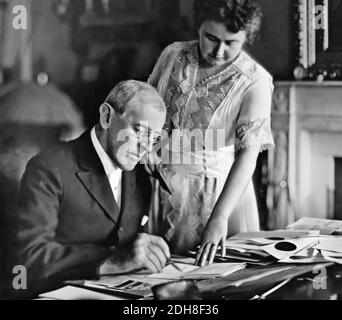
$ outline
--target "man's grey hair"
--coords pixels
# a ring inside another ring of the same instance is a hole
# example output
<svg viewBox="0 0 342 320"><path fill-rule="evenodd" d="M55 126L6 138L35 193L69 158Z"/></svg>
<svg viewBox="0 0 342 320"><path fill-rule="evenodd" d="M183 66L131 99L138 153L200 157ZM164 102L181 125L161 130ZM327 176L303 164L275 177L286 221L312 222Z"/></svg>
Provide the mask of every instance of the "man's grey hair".
<svg viewBox="0 0 342 320"><path fill-rule="evenodd" d="M105 103L109 104L116 112L122 115L126 112L133 107L138 107L138 101L134 101L138 93L143 92L149 92L149 94L155 95L156 98L160 100L160 105L156 106L160 111L165 111L166 107L164 102L162 98L154 87L147 83L135 80L127 80L119 83L113 88L105 100Z"/></svg>

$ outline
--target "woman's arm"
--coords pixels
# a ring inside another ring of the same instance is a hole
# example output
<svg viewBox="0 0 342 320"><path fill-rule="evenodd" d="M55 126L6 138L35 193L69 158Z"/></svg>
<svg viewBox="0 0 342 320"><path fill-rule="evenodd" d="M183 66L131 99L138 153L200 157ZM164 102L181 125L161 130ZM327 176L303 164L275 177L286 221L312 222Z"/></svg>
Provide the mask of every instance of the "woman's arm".
<svg viewBox="0 0 342 320"><path fill-rule="evenodd" d="M246 149L242 149L238 154L226 181L222 192L214 208L210 218L204 231L202 245L197 255L196 264L203 266L207 261L210 265L213 261L218 247L221 243L222 255L223 257L225 254L225 242L227 234L228 224L228 219L248 186L254 172L260 148L258 146Z"/></svg>
<svg viewBox="0 0 342 320"><path fill-rule="evenodd" d="M227 236L228 224L228 219L242 197L250 182L256 166L256 162L260 151L274 145L270 127L271 100L273 87L269 79L263 78L256 82L249 88L244 97L241 105L241 109L236 130L236 148L237 152L236 157L225 184L205 229L202 240L201 246L197 253L196 264L201 265L213 262L218 246L221 245L222 255L225 255L225 241Z"/></svg>

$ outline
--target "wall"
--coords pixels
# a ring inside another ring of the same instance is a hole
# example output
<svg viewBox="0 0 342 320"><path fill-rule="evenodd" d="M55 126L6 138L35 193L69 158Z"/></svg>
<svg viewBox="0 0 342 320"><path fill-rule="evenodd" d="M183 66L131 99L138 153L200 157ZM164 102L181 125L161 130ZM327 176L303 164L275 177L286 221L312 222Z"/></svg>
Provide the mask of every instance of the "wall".
<svg viewBox="0 0 342 320"><path fill-rule="evenodd" d="M34 73L42 71L48 72L53 83L61 84L72 81L76 72L77 58L71 49L69 41L70 31L69 25L60 21L54 13L52 9L54 1L52 0L32 0L33 39L33 57Z"/></svg>
<svg viewBox="0 0 342 320"><path fill-rule="evenodd" d="M252 47L248 49L253 56L278 80L283 79L292 79L292 70L294 69L295 53L295 39L293 35L294 9L294 0L256 0L262 8L264 16L262 27L259 38ZM192 19L192 4L194 0L181 0L181 13Z"/></svg>
<svg viewBox="0 0 342 320"><path fill-rule="evenodd" d="M69 43L70 29L68 24L60 22L52 10L53 0L33 0L33 16L34 24L33 53L35 70L43 69L45 60L45 68L50 74L53 82L60 84L67 83L73 79L77 63L77 59L71 49ZM282 79L291 79L294 66L295 49L292 29L293 14L292 9L293 1L289 0L258 0L264 12L264 21L259 40L254 45L250 51L256 59L270 71L277 80ZM192 22L192 6L193 0L181 0L180 5L180 12ZM171 0L161 0L164 1L173 1Z"/></svg>
<svg viewBox="0 0 342 320"><path fill-rule="evenodd" d="M294 5L295 1L291 0L257 0L262 9L264 16L262 27L259 38L249 50L254 57L268 70L269 70L276 80L293 79L292 72L295 66L296 49L294 31ZM192 19L192 5L194 0L181 0L181 13L191 19Z"/></svg>
<svg viewBox="0 0 342 320"><path fill-rule="evenodd" d="M294 68L296 49L295 48L295 41L293 29L294 21L294 12L293 8L294 4L294 0L258 0L261 6L264 14L264 18L259 41L256 42L251 52L272 74L277 80L282 79L292 79L292 71Z"/></svg>
<svg viewBox="0 0 342 320"><path fill-rule="evenodd" d="M272 128L276 148L270 153L269 200L272 214L270 220L273 228L283 228L303 217L311 217L329 219L334 219L334 202L335 180L335 158L342 158L342 111L341 107L342 95L342 86L340 82L278 82L275 89L272 117Z"/></svg>

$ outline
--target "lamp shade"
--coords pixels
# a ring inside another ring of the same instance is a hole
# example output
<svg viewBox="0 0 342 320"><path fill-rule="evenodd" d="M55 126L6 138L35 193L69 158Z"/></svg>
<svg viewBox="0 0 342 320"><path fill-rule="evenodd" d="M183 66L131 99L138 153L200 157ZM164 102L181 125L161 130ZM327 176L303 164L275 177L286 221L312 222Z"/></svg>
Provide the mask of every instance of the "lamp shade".
<svg viewBox="0 0 342 320"><path fill-rule="evenodd" d="M43 86L33 83L26 84L19 84L8 90L3 95L0 91L0 126L7 124L30 125L47 127L48 126L56 127L57 126L63 126L67 128L67 136L69 140L80 135L84 130L83 121L82 116L73 102L69 97L55 86L51 84Z"/></svg>

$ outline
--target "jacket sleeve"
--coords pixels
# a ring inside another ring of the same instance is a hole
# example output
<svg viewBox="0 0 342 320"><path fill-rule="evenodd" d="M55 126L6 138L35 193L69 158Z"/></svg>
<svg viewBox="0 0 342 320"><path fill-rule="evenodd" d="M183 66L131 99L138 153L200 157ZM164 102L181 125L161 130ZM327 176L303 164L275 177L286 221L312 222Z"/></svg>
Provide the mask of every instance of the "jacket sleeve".
<svg viewBox="0 0 342 320"><path fill-rule="evenodd" d="M21 183L18 206L14 213L12 236L13 244L13 263L26 266L27 272L27 279L28 291L38 292L60 283L64 280L91 278L97 278L97 270L100 265L110 254L110 249L92 244L80 244L70 245L58 243L55 238L56 230L58 226L58 216L63 196L63 188L58 169L50 165L46 160L39 156L34 158L29 162Z"/></svg>

